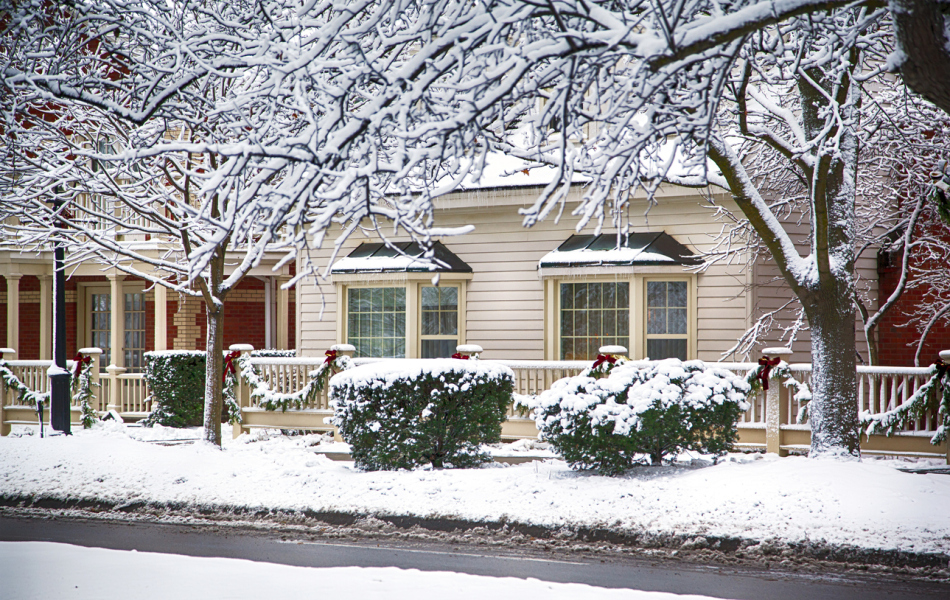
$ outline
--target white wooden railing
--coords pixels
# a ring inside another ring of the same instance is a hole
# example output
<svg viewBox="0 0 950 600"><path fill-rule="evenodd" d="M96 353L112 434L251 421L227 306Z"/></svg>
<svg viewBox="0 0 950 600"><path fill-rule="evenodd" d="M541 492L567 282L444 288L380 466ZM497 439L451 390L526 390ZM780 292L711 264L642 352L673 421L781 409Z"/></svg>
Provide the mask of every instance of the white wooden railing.
<svg viewBox="0 0 950 600"><path fill-rule="evenodd" d="M774 379L769 394L759 393L747 398L751 406L739 422L740 442L749 447L764 447L777 452L804 445L810 430L807 422L797 423L800 406L790 389ZM858 410L878 413L896 408L909 399L929 378L930 368L880 367L859 366L857 370L858 382ZM125 373L123 369L110 367L102 374L99 370L99 355L94 355L94 375L101 387L97 393L98 403L95 407L101 414L113 409L125 418L141 418L152 408L145 403L148 393L143 375ZM251 399L245 391L238 391L245 399L242 408L246 416L251 415L249 427L329 429L323 420L331 411L325 388L299 410L279 414L264 410L257 399ZM252 357L251 362L271 391L294 394L309 382L309 373L323 363L324 357ZM521 361L499 360L515 372L514 390L519 395L535 395L547 389L558 379L578 374L590 364L586 361ZM52 361L7 361L10 367L21 381L33 390L46 392L48 379L46 373ZM924 441L933 435L938 425L938 416L933 409L916 421L909 423L894 437L913 438ZM790 370L795 379L811 387L811 364L790 364ZM0 385L0 411L9 415L16 402L15 394ZM757 363L716 363L742 376L757 368ZM945 451L919 444L905 453L942 455ZM13 419L0 415L0 433L6 434ZM510 420L524 421L526 415L512 407L509 411ZM903 453L889 442L881 452ZM359 365L383 359L358 358L353 361Z"/></svg>
<svg viewBox="0 0 950 600"><path fill-rule="evenodd" d="M92 359L92 379L100 387L92 389L95 396L93 407L100 415L113 409L125 419L137 419L145 416L151 410L146 401L148 391L143 373L125 373L125 369L109 367L102 373L100 369L101 349L85 348L79 351ZM16 392L0 382L0 435L8 435L12 424L36 424L35 406L22 405ZM6 360L6 364L17 378L29 389L41 393L48 392L48 370L53 364L53 360ZM74 427L80 423L80 406L73 400L70 392L71 422ZM66 366L71 371L75 368L75 363L69 359ZM46 411L44 417L48 420L50 412Z"/></svg>

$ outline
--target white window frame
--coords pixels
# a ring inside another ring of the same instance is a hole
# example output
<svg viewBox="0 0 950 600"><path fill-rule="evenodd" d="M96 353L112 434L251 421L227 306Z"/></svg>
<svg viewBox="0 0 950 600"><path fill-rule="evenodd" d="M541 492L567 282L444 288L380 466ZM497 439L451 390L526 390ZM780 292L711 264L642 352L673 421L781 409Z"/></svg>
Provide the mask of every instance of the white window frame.
<svg viewBox="0 0 950 600"><path fill-rule="evenodd" d="M348 291L355 288L371 288L404 287L406 291L406 358L420 358L422 349L421 318L422 308L421 293L422 287L432 287L432 273L358 273L356 274L333 274L332 279L337 293L337 340L345 344L349 338ZM468 282L472 277L472 273L440 273L439 286L452 286L458 288L458 345L465 345L467 335L466 302ZM445 336L425 336L429 339L445 339Z"/></svg>
<svg viewBox="0 0 950 600"><path fill-rule="evenodd" d="M646 266L636 268L638 272L631 272L630 267L592 267L584 270L590 275L578 275L578 269L546 268L542 274L544 285L544 358L551 361L560 360L561 337L560 332L561 309L560 304L560 283L618 282L627 281L630 285L630 344L628 348L628 357L635 360L646 359L647 337L646 331L647 319L647 281L687 281L687 360L698 358L697 338L698 331L697 304L698 276L682 272L682 267Z"/></svg>

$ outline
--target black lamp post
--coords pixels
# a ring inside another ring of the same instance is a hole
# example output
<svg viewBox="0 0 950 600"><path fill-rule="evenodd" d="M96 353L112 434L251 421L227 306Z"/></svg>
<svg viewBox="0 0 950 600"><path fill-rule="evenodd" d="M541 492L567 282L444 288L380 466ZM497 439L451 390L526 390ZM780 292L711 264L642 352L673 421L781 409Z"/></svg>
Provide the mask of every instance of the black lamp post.
<svg viewBox="0 0 950 600"><path fill-rule="evenodd" d="M66 366L66 354L65 283L64 250L61 242L57 241L54 244L53 312L53 358L54 366L49 373L51 402L50 407L50 423L52 428L67 435L71 434L70 411L70 382L71 376ZM64 202L57 198L51 202L57 219Z"/></svg>

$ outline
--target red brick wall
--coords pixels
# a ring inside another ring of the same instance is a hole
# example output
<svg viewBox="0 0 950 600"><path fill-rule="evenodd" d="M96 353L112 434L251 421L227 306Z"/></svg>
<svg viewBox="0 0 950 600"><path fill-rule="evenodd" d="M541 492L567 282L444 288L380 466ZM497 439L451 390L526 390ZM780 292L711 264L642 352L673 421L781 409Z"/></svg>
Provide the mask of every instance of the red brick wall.
<svg viewBox="0 0 950 600"><path fill-rule="evenodd" d="M918 288L904 292L898 302L882 318L878 333L879 361L882 366L912 366L920 337L916 325L903 326L917 313L918 308L926 302L924 289ZM932 330L920 355L920 365L925 366L937 360L939 351L950 349L950 327L943 325ZM892 293L899 281L900 271L898 266L879 269L880 278L881 296L884 300Z"/></svg>

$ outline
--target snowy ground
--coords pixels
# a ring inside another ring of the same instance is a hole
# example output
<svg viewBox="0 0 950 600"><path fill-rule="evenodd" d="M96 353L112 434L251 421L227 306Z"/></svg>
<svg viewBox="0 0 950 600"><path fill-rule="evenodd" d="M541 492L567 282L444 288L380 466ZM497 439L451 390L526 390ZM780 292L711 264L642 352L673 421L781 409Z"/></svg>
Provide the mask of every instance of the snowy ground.
<svg viewBox="0 0 950 600"><path fill-rule="evenodd" d="M708 597L598 588L586 585L542 582L534 579L499 578L442 572L426 572L393 568L308 568L222 558L207 558L91 548L44 542L0 542L0 578L3 597L21 600L99 600L103 598L134 598L138 600L194 599L329 598L348 598L398 600L428 598L449 598L460 600L543 598L547 600L573 599L606 600L698 600ZM103 565L108 565L108 575L102 576Z"/></svg>
<svg viewBox="0 0 950 600"><path fill-rule="evenodd" d="M668 467L635 469L622 478L609 478L571 470L563 461L553 459L517 465L491 464L481 469L368 473L355 470L351 462L335 462L315 452L320 449L339 449L320 435L288 437L261 432L232 441L227 431L223 451L204 444L161 445L143 440L197 438L197 431L131 428L118 424L99 424L95 429L47 439L23 435L0 438L0 496L33 496L92 499L115 503L143 502L201 506L267 508L515 522L553 527L590 527L662 534L734 537L781 542L820 542L878 549L950 554L950 475L916 475L896 470L908 463L892 460L845 462L732 454L715 466L703 459ZM525 443L498 453L513 455L536 451Z"/></svg>

